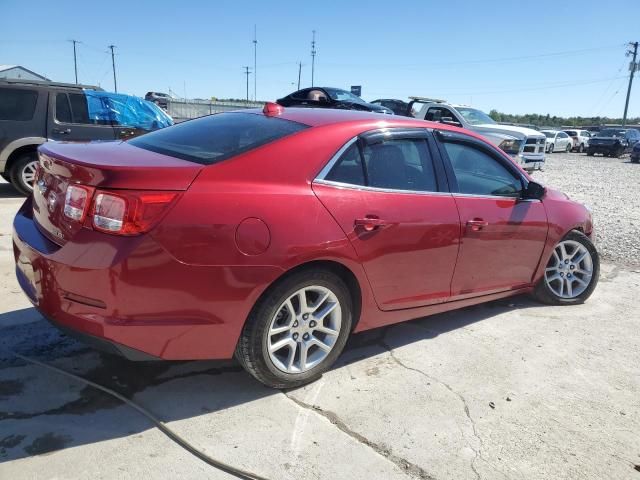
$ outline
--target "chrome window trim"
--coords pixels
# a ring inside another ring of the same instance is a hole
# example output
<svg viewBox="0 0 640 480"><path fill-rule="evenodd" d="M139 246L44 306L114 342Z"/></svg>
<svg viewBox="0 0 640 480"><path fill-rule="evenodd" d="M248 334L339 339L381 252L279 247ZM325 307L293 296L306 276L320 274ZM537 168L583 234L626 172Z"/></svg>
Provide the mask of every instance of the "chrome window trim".
<svg viewBox="0 0 640 480"><path fill-rule="evenodd" d="M445 196L451 196L452 192L443 192L439 191L435 192L431 191L411 190L390 189L384 188L357 185L345 183L322 179L316 179L313 183L339 188L343 188L384 193L388 193L420 195Z"/></svg>
<svg viewBox="0 0 640 480"><path fill-rule="evenodd" d="M320 172L315 178L314 181L319 180L324 180L335 164L346 151L355 143L356 143L359 137L355 136L344 144L334 155Z"/></svg>
<svg viewBox="0 0 640 480"><path fill-rule="evenodd" d="M486 195L474 194L470 194L458 193L456 192L451 194L455 197L472 198L480 198L493 199L506 200L510 199L516 202L541 202L541 199L527 199L519 197L513 196Z"/></svg>

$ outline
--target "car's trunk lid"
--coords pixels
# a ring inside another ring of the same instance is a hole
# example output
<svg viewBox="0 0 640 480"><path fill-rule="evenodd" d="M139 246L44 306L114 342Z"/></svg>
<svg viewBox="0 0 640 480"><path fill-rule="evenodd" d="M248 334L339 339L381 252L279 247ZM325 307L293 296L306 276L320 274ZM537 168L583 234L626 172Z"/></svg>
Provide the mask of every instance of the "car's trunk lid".
<svg viewBox="0 0 640 480"><path fill-rule="evenodd" d="M82 228L82 224L63 215L67 187L71 184L78 184L108 190L162 190L181 191L186 190L203 167L202 165L148 151L129 145L125 142L80 143L47 143L40 147L40 170L34 186L33 203L34 217L40 229L49 239L61 245L71 238Z"/></svg>

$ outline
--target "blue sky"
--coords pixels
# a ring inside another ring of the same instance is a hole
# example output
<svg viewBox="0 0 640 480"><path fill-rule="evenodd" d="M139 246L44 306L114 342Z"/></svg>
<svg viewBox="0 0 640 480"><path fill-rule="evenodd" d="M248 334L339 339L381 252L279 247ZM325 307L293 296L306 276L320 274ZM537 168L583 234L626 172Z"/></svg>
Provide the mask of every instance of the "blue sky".
<svg viewBox="0 0 640 480"><path fill-rule="evenodd" d="M19 64L59 81L74 81L71 38L79 39L79 81L112 90L113 82L107 45L115 43L118 85L121 92L143 95L147 90L171 91L190 97L245 97L245 79L242 66L253 66L253 27L257 25L258 51L257 98L271 100L296 90L298 60L303 62L302 86L311 85L310 46L312 28L317 30L316 85L337 86L363 85L362 97L368 100L381 97L406 99L409 95L430 96L511 113L538 113L556 115L622 115L626 91L629 59L624 56L627 41L640 41L640 1L470 1L327 1L323 2L255 1L114 1L95 3L41 0L0 0L3 23L0 45L0 64ZM632 92L629 116L640 116L640 76ZM250 93L253 97L253 76L250 76Z"/></svg>

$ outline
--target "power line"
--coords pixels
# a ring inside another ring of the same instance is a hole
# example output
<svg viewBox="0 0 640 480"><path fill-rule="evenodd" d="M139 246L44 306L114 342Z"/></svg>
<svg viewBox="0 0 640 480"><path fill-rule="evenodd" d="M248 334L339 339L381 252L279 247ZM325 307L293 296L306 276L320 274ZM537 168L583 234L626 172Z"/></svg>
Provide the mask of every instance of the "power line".
<svg viewBox="0 0 640 480"><path fill-rule="evenodd" d="M116 94L117 92L117 84L116 75L115 60L115 56L114 51L115 45L110 45L107 47L111 50L112 64L113 73L114 85L114 90Z"/></svg>

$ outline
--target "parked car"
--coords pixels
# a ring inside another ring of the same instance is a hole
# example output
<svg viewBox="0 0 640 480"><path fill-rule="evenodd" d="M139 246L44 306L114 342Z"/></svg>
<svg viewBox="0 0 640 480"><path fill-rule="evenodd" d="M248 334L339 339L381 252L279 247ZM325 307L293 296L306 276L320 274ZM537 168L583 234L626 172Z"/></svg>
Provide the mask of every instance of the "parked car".
<svg viewBox="0 0 640 480"><path fill-rule="evenodd" d="M168 94L160 92L147 92L144 99L153 103L166 110L168 107L168 103L173 97Z"/></svg>
<svg viewBox="0 0 640 480"><path fill-rule="evenodd" d="M366 102L359 97L345 90L331 87L311 87L294 92L282 98L277 100L277 104L287 107L307 107L357 110L368 111L377 113L394 114L392 110L383 106Z"/></svg>
<svg viewBox="0 0 640 480"><path fill-rule="evenodd" d="M595 137L591 138L586 154L591 156L598 153L608 156L618 157L626 153L630 152L637 142L640 141L640 132L634 129L614 128L604 128L597 133Z"/></svg>
<svg viewBox="0 0 640 480"><path fill-rule="evenodd" d="M377 99L369 102L373 104L382 106L392 110L394 114L404 116L412 116L409 111L409 104L401 100L395 99Z"/></svg>
<svg viewBox="0 0 640 480"><path fill-rule="evenodd" d="M84 144L46 144L41 147L36 190L15 215L13 239L18 282L35 307L54 324L135 359L227 359L235 356L261 383L282 389L314 381L334 363L351 333L527 292L542 302L557 305L576 305L591 296L599 277L599 255L591 240L593 229L590 211L565 195L534 182L509 156L473 133L449 126L392 115L384 122L366 112L281 107L269 102L263 109L224 113L195 119L124 142Z"/></svg>
<svg viewBox="0 0 640 480"><path fill-rule="evenodd" d="M573 143L572 139L568 134L563 131L553 130L540 130L546 137L546 153L563 152L570 152L573 147Z"/></svg>
<svg viewBox="0 0 640 480"><path fill-rule="evenodd" d="M0 174L18 190L27 196L32 192L37 162L37 147L48 141L79 141L124 139L173 124L171 118L157 106L133 96L105 92L98 87L62 83L3 79L0 83Z"/></svg>
<svg viewBox="0 0 640 480"><path fill-rule="evenodd" d="M636 142L632 150L630 157L631 162L634 163L640 163L640 142Z"/></svg>
<svg viewBox="0 0 640 480"><path fill-rule="evenodd" d="M565 129L564 132L571 137L573 146L572 150L582 154L588 147L591 134L587 130L575 129Z"/></svg>
<svg viewBox="0 0 640 480"><path fill-rule="evenodd" d="M487 114L477 109L464 105L456 105L447 103L443 100L432 99L421 97L411 97L409 109L414 113L414 117L464 128L475 132L510 155L516 162L529 172L542 168L545 160L545 136L538 131L528 128L516 126L498 124Z"/></svg>

